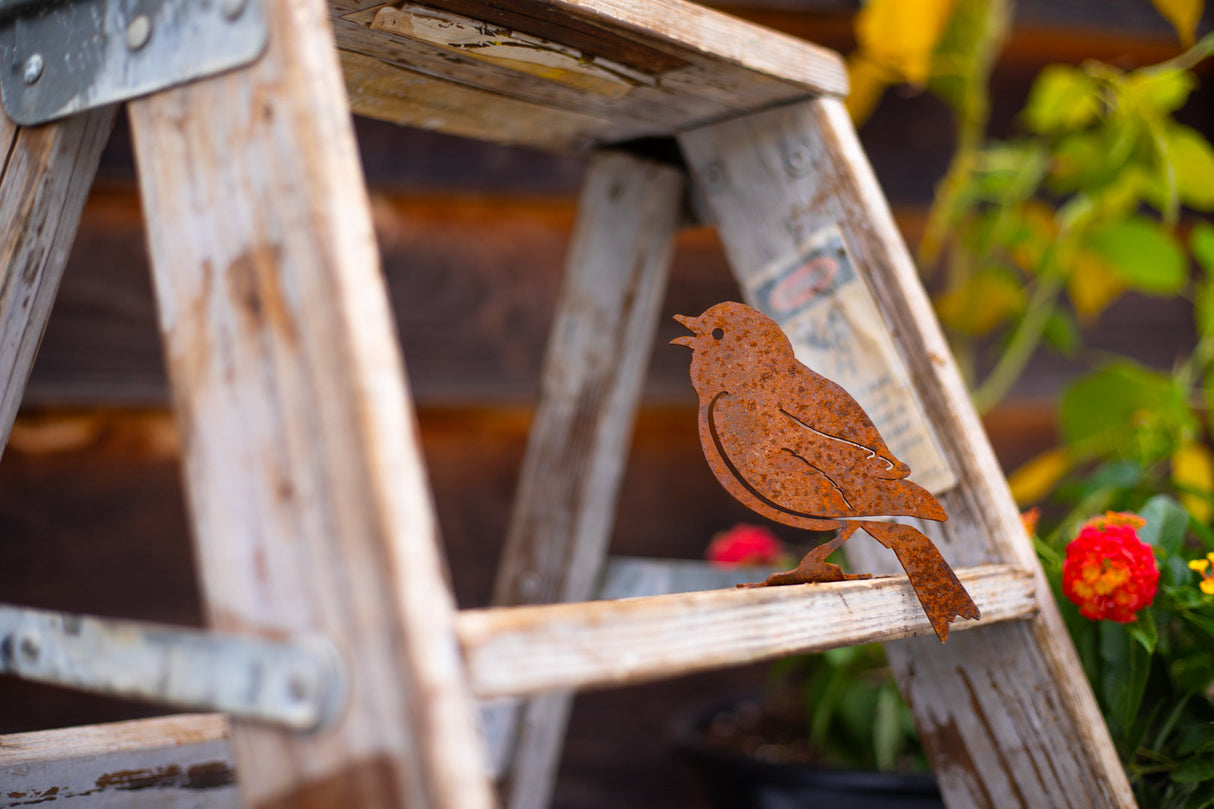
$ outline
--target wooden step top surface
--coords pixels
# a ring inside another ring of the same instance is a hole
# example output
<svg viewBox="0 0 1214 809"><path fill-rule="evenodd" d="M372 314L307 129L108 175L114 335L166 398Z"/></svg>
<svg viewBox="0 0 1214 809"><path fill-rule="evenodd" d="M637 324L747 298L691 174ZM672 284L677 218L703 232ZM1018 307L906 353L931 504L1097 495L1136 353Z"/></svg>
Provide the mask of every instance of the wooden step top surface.
<svg viewBox="0 0 1214 809"><path fill-rule="evenodd" d="M354 113L374 118L486 140L556 150L581 150L600 144L666 136L705 123L813 95L845 95L848 81L841 58L834 52L682 0L427 0L426 6L410 2L386 4L362 0L331 0L330 9Z"/></svg>

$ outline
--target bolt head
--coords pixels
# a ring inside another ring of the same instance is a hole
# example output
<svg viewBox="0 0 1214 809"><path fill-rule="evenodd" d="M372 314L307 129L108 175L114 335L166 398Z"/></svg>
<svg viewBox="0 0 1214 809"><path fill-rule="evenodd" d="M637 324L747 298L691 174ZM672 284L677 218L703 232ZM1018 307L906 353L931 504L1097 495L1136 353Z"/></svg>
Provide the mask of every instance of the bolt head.
<svg viewBox="0 0 1214 809"><path fill-rule="evenodd" d="M36 662L41 654L41 639L35 632L26 632L21 635L18 644L18 649L23 659L29 662Z"/></svg>
<svg viewBox="0 0 1214 809"><path fill-rule="evenodd" d="M33 53L25 62L23 68L23 78L26 84L32 85L40 79L44 69L44 61L41 53Z"/></svg>
<svg viewBox="0 0 1214 809"><path fill-rule="evenodd" d="M242 14L247 4L247 0L221 0L221 10L224 16L229 20L235 20Z"/></svg>
<svg viewBox="0 0 1214 809"><path fill-rule="evenodd" d="M796 145L789 148L785 153L785 166L789 174L794 177L798 177L808 172L811 167L811 162L808 150L804 146Z"/></svg>
<svg viewBox="0 0 1214 809"><path fill-rule="evenodd" d="M152 28L151 19L146 15L141 14L133 18L129 23L126 32L126 42L128 49L133 51L144 47L150 39Z"/></svg>

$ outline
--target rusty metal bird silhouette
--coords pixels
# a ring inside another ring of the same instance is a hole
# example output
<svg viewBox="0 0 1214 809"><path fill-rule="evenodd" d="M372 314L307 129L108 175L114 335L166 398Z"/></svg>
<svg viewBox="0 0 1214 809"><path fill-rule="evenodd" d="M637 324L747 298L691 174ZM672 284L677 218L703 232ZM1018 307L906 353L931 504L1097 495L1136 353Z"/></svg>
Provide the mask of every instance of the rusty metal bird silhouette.
<svg viewBox="0 0 1214 809"><path fill-rule="evenodd" d="M788 339L775 322L757 310L734 301L715 305L698 317L674 316L693 333L671 341L693 349L690 376L699 397L699 435L708 464L723 487L748 508L773 521L808 530L838 530L837 536L811 550L793 570L774 574L757 587L868 577L848 575L825 559L860 528L897 555L935 632L943 643L947 638L951 621L958 617L978 619L980 612L932 541L912 526L870 518L906 516L938 521L949 519L942 506L929 492L906 478L911 469L892 454L867 414L842 387L798 362Z"/></svg>

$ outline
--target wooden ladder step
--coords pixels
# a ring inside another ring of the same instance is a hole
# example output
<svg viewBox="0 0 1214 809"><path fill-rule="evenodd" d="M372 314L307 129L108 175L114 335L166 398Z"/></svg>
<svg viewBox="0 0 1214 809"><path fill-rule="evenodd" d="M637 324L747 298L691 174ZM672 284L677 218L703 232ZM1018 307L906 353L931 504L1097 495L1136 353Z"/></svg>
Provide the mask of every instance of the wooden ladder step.
<svg viewBox="0 0 1214 809"><path fill-rule="evenodd" d="M460 611L456 618L456 631L466 658L472 691L480 699L519 697L560 689L617 686L835 647L934 634L905 575L807 586L704 591L614 600ZM951 627L954 632L1032 616L1038 609L1033 572L1010 565L985 565L956 571L982 613L981 621L959 621Z"/></svg>
<svg viewBox="0 0 1214 809"><path fill-rule="evenodd" d="M221 714L186 714L137 720L5 735L0 746L0 809L37 804L82 807L121 807L132 809L238 809L242 805L234 771L228 720Z"/></svg>
<svg viewBox="0 0 1214 809"><path fill-rule="evenodd" d="M816 94L845 95L848 79L842 59L832 51L683 0L647 0L630 4L611 0L550 0L541 6L531 0L426 0L425 4L360 0L328 0L353 112L363 116L465 136L550 149L573 149L656 136Z"/></svg>

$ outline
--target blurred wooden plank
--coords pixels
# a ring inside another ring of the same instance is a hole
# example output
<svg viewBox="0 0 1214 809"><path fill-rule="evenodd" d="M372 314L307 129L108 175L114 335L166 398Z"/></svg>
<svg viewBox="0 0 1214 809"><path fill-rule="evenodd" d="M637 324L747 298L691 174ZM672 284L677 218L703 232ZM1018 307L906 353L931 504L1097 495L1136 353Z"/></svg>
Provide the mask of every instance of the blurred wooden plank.
<svg viewBox="0 0 1214 809"><path fill-rule="evenodd" d="M188 714L158 718L0 736L0 809L36 804L56 809L239 809L241 804L228 737L228 721L219 714Z"/></svg>
<svg viewBox="0 0 1214 809"><path fill-rule="evenodd" d="M674 239L681 216L684 175L680 170L622 153L606 151L593 156L588 169L545 360L540 396L520 477L515 506L499 568L493 603L500 606L591 599L614 523L618 491L666 283ZM555 692L530 700L515 716L514 756L503 782L506 804L513 809L542 809L549 804L572 696Z"/></svg>
<svg viewBox="0 0 1214 809"><path fill-rule="evenodd" d="M519 406L535 400L547 331L555 307L560 270L575 221L573 199L533 195L379 194L372 195L372 209L394 313L416 399L429 406ZM87 203L76 242L28 386L27 403L32 406L93 405L162 406L168 398L136 194L112 187L94 192ZM1134 295L1114 305L1086 336L1089 346L1125 354L1154 367L1165 368L1194 341L1191 306L1182 300ZM659 336L669 341L680 331L669 315L700 311L739 294L714 231L702 228L682 231L677 237L668 294L662 308ZM651 404L694 402L684 357L676 347L655 347L643 394ZM1087 365L1083 356L1070 360L1049 352L1039 352L1015 395L1046 398ZM922 208L898 208L894 214L903 233L913 241L923 222Z"/></svg>
<svg viewBox="0 0 1214 809"><path fill-rule="evenodd" d="M934 634L905 575L886 578L788 587L722 590L606 601L464 611L458 615L457 630L468 663L474 694L485 699L523 696L551 689L615 686L827 648ZM957 573L983 614L980 622L961 621L952 628L956 632L1032 616L1036 609L1034 576L1010 565L958 569Z"/></svg>
<svg viewBox="0 0 1214 809"><path fill-rule="evenodd" d="M1049 14L1050 0L1029 4L1017 2L1011 31L999 58L997 72L1057 62L1077 64L1087 59L1113 62L1123 67L1153 64L1175 56L1183 49L1171 28L1150 4L1123 3L1114 5L1088 0L1075 4L1074 14ZM802 8L818 1L780 0L719 0L709 4L759 25L810 41L846 54L856 46L852 20L856 8L817 10ZM1212 69L1203 65L1199 70L1203 72Z"/></svg>
<svg viewBox="0 0 1214 809"><path fill-rule="evenodd" d="M4 447L23 395L72 244L89 189L114 118L114 107L107 107L41 127L18 127L0 110L0 153L5 154L0 182L0 425L0 453Z"/></svg>

